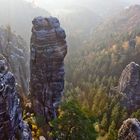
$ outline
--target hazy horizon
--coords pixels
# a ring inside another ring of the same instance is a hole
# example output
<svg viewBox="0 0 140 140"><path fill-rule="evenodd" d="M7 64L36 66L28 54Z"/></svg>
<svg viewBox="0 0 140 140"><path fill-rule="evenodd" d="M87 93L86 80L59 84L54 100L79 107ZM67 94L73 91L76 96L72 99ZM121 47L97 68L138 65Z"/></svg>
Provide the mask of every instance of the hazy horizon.
<svg viewBox="0 0 140 140"><path fill-rule="evenodd" d="M138 0L103 0L105 1L99 0L79 0L79 2L75 2L75 0L54 0L56 1L48 0L24 0L32 3L36 6L42 8L52 13L56 10L74 6L79 6L83 7L88 8L91 10L95 10L93 9L99 7L103 7L103 8L107 5L105 4L110 4L110 6L116 6L114 5L119 4L123 6L124 5L128 4L128 6L131 5L136 4L140 4L140 1Z"/></svg>
<svg viewBox="0 0 140 140"><path fill-rule="evenodd" d="M0 19L1 21L0 26L10 25L11 26L13 31L20 35L26 40L29 42L29 37L31 33L31 26L32 26L31 22L34 17L39 16L50 16L50 15L58 17L63 27L67 30L67 34L76 30L81 33L80 35L85 37L85 34L87 37L89 33L93 32L93 31L99 23L103 22L109 17L119 13L122 10L132 4L140 4L140 0L103 0L105 1L99 0L79 0L79 2L75 2L74 0L54 0L56 1L50 0L0 0Z"/></svg>

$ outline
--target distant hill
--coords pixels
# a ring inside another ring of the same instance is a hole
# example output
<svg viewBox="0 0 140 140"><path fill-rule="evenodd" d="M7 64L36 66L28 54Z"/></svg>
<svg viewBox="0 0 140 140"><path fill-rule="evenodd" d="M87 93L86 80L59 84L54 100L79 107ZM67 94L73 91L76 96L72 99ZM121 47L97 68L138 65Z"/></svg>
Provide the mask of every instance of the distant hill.
<svg viewBox="0 0 140 140"><path fill-rule="evenodd" d="M67 39L69 43L72 48L79 47L81 47L84 40L87 40L92 32L102 20L103 19L92 11L86 8L82 7L74 6L76 7L68 7L65 9L60 9L55 11L54 15L56 15L60 20L61 24L66 31L67 35Z"/></svg>
<svg viewBox="0 0 140 140"><path fill-rule="evenodd" d="M118 14L117 15L105 20L106 21L99 25L93 33L91 39L94 44L98 44L98 46L100 46L102 42L102 44L111 45L121 39L119 38L126 35L127 33L130 37L131 39L131 35L132 37L134 32L139 32L140 28L140 5L135 5L128 7L123 10Z"/></svg>
<svg viewBox="0 0 140 140"><path fill-rule="evenodd" d="M96 28L97 25L101 19L101 17L96 14L92 11L86 8L82 7L69 7L65 9L61 9L57 11L56 11L55 15L58 16L58 17L61 21L64 26L70 31L68 32L73 32L73 30L78 33L78 32L82 34L84 35L82 36L86 35L83 33L88 32L89 32L91 28L92 27Z"/></svg>
<svg viewBox="0 0 140 140"><path fill-rule="evenodd" d="M90 78L82 73L88 73L89 76L91 76L92 74L92 81L94 81L97 76L100 77L104 77L114 76L118 77L125 66L132 61L136 62L136 63L140 64L139 58L140 40L140 6L138 5L134 5L125 9L119 14L118 14L114 17L112 17L101 24L95 29L94 29L90 39L86 41L83 43L83 47L81 47L81 49L74 50L69 56L66 62L66 74L67 80L73 81L79 77L84 81L86 81Z"/></svg>
<svg viewBox="0 0 140 140"><path fill-rule="evenodd" d="M47 11L43 10L44 9L34 7L32 4L27 2L23 0L0 0L0 24L1 26L5 26L10 25L13 31L20 35L29 43L30 37L31 25L31 21L32 21L34 17L39 16L46 16L50 15Z"/></svg>

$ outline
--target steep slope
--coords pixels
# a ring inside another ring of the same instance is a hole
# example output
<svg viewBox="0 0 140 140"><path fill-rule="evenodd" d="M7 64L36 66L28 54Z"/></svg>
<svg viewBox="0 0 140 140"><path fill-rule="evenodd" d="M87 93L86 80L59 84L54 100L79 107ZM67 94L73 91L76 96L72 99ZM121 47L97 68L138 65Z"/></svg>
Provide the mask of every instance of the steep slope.
<svg viewBox="0 0 140 140"><path fill-rule="evenodd" d="M115 16L112 17L106 20L100 25L98 27L93 33L92 37L92 41L94 44L96 43L98 47L102 44L105 44L106 46L110 46L119 41L120 39L120 37L126 36L130 37L134 34L131 34L135 31L136 32L140 30L140 5L134 5L125 9L121 12Z"/></svg>
<svg viewBox="0 0 140 140"><path fill-rule="evenodd" d="M27 47L27 45L23 39L19 36L15 35L11 30L10 27L5 28L7 29L0 28L0 54L4 55L6 57L9 64L10 70L11 71L13 72L18 83L22 93L25 94L29 93L28 92L28 88L29 74L29 68L28 64L29 54Z"/></svg>

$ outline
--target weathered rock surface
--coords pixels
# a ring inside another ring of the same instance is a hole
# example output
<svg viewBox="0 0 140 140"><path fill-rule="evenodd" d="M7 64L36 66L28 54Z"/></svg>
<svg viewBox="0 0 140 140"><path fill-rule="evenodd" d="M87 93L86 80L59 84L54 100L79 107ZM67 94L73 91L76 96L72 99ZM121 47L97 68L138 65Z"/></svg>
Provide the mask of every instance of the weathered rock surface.
<svg viewBox="0 0 140 140"><path fill-rule="evenodd" d="M12 73L8 71L8 64L6 60L3 56L0 56L0 140L14 140L18 139L23 140L30 140L32 139L30 130L28 125L23 121L22 116L22 110L20 104L20 100L17 93L15 83L15 78ZM19 137L16 137L17 136Z"/></svg>
<svg viewBox="0 0 140 140"><path fill-rule="evenodd" d="M28 89L29 73L29 53L26 44L23 39L19 36L17 36L11 32L11 31L10 27L7 27L7 29L4 29L0 28L0 54L4 55L6 58L8 62L10 71L14 73L16 80L19 85L20 86L23 93L26 94L28 93Z"/></svg>
<svg viewBox="0 0 140 140"><path fill-rule="evenodd" d="M123 96L121 101L122 105L128 109L129 110L134 110L140 108L140 66L134 62L131 62L131 63L127 65L125 69L123 71L120 78L119 83L118 89L119 91Z"/></svg>
<svg viewBox="0 0 140 140"><path fill-rule="evenodd" d="M129 43L129 47L133 49L136 48L136 40L134 39L132 40L130 40Z"/></svg>
<svg viewBox="0 0 140 140"><path fill-rule="evenodd" d="M140 123L137 119L133 118L128 118L130 119L125 120L122 125L120 129L119 128L118 136L118 140L140 140Z"/></svg>
<svg viewBox="0 0 140 140"><path fill-rule="evenodd" d="M30 86L32 98L33 107L36 114L40 116L44 116L46 120L46 122L50 122L49 121L57 116L57 109L62 97L64 88L64 59L67 52L67 45L65 39L66 37L65 32L60 26L59 20L58 19L53 17L46 18L40 17L38 17L33 20L33 24L31 42L31 71Z"/></svg>

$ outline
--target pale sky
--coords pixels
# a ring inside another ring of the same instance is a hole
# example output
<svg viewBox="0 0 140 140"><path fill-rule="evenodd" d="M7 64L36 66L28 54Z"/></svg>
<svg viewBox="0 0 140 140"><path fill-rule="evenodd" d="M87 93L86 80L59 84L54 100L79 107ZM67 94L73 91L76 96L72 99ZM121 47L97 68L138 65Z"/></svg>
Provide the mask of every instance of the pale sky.
<svg viewBox="0 0 140 140"><path fill-rule="evenodd" d="M36 4L36 6L42 7L42 8L50 10L53 9L58 8L62 8L66 6L71 5L76 2L74 1L76 0L25 0L31 2L35 4Z"/></svg>

